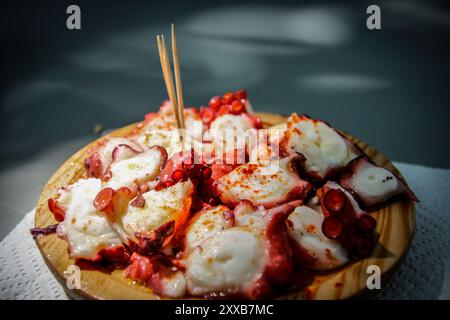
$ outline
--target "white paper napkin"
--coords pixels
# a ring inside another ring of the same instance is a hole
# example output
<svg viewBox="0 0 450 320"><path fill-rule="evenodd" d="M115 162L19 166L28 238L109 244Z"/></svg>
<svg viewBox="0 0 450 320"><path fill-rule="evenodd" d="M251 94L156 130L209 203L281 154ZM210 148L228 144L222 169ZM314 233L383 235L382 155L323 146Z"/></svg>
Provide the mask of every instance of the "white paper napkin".
<svg viewBox="0 0 450 320"><path fill-rule="evenodd" d="M0 272L0 299L53 299L68 299L63 288L49 270L33 238L30 233L30 229L34 226L34 209L24 217L24 218L4 239L0 244L0 263L1 267Z"/></svg>
<svg viewBox="0 0 450 320"><path fill-rule="evenodd" d="M395 163L397 167L403 174L421 202L417 205L416 218L416 232L409 253L399 269L384 289L374 297L381 299L450 299L450 170L429 168L423 166ZM48 269L29 231L33 227L34 219L34 211L28 213L25 217L0 244L0 299L67 299L64 289Z"/></svg>

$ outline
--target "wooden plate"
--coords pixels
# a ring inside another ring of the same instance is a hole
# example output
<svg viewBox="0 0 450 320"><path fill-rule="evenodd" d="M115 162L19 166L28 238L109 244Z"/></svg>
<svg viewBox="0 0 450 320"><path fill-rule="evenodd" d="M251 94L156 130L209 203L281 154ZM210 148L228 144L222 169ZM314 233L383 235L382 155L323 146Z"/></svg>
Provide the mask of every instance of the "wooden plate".
<svg viewBox="0 0 450 320"><path fill-rule="evenodd" d="M380 235L379 242L370 258L348 264L339 269L317 275L306 290L283 295L280 299L342 299L352 297L365 291L368 275L366 271L369 265L378 265L383 275L383 283L406 254L414 232L415 219L414 210L414 203L406 201L397 201L378 211L371 213L377 220L377 231ZM85 298L102 299L161 299L152 293L150 289L134 283L123 276L122 270L116 270L110 273L93 270L81 270L81 290L67 290L69 295L80 295ZM57 223L47 206L47 200L55 196L57 188L67 185L84 176L85 172L83 162L88 154L88 150L97 140L77 152L66 161L54 174L44 188L41 194L36 208L35 223L36 227L43 227ZM38 238L37 243L49 267L66 288L66 280L65 271L69 265L74 264L74 260L69 259L67 242L52 234ZM379 165L399 173L392 163L380 153L359 139L347 136L359 146ZM279 115L259 113L266 127L286 121L286 117ZM133 124L115 131L100 139L104 139L113 136L123 136L127 134L137 125Z"/></svg>

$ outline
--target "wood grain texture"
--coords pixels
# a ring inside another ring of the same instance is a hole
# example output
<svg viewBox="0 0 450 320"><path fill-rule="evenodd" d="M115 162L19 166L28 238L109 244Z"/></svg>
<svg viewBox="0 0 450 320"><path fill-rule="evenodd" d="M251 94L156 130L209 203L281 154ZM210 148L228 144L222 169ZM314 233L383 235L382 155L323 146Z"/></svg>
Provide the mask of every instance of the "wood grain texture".
<svg viewBox="0 0 450 320"><path fill-rule="evenodd" d="M377 227L376 231L379 235L379 241L370 258L350 263L336 270L315 275L313 280L305 290L284 295L278 298L285 299L343 299L352 297L365 291L368 274L366 272L367 266L374 264L379 266L382 272L384 282L395 271L395 267L400 263L407 251L413 235L415 223L414 203L407 201L397 201L377 211L370 213L377 219ZM161 299L148 288L134 283L123 276L122 270L116 270L110 273L94 270L82 270L81 275L82 288L78 290L66 290L69 295L95 299ZM84 176L85 172L83 162L91 148L100 140L114 136L124 136L131 132L136 123L117 130L98 140L93 142L77 152L66 161L54 174L43 189L36 208L35 223L36 227L48 226L56 223L47 206L47 200L55 196L58 188L71 183ZM65 269L75 261L69 259L67 242L52 234L38 238L37 243L49 267L55 275L62 282L64 289L66 280ZM386 157L359 139L346 135L357 144L379 165L399 173ZM286 121L286 116L264 113L259 113L266 127Z"/></svg>

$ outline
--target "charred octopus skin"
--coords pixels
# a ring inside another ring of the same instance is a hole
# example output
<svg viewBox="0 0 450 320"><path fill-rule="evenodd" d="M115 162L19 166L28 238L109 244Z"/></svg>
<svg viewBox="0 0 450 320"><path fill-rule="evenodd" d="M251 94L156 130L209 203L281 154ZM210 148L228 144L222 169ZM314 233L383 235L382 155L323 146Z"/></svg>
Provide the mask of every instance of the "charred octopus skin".
<svg viewBox="0 0 450 320"><path fill-rule="evenodd" d="M245 89L213 97L205 107L184 109L186 132L181 143L171 103L165 101L158 112L150 112L129 136L104 139L92 148L85 162L86 176L67 186L60 188L57 195L48 201L48 207L59 224L33 232L42 236L54 230L69 243L69 257L103 267L122 268L126 277L151 288L154 293L162 297L181 298L235 298L254 299L271 298L291 290L300 290L301 275L337 268L352 260L369 257L376 244L377 222L367 210L402 195L413 201L418 201L403 179L385 168L377 166L355 145L324 121L316 120L304 115L292 114L286 122L262 131L262 121L254 113ZM228 129L234 129L236 141L246 140L246 135L238 134L246 130L256 133L258 144L222 148Z"/></svg>

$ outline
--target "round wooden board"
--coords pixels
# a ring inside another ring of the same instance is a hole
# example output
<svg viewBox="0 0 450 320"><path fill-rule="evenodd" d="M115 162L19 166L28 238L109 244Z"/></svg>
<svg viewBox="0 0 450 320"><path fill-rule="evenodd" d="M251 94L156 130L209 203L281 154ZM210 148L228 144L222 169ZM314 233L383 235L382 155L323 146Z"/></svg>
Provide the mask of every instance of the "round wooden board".
<svg viewBox="0 0 450 320"><path fill-rule="evenodd" d="M397 201L377 211L371 213L377 220L377 231L380 235L378 243L370 258L350 263L337 270L316 275L306 290L283 295L280 299L343 299L351 297L366 291L366 283L368 276L366 270L369 265L377 265L381 270L384 282L403 258L407 251L413 235L415 223L414 203L406 201ZM160 299L149 288L134 283L123 276L122 270L116 270L110 273L94 270L81 270L81 289L66 290L69 295L97 299ZM55 196L58 188L72 183L86 174L82 163L88 154L88 150L100 140L96 140L77 152L66 161L54 174L44 188L41 194L36 208L35 223L36 227L43 227L57 223L47 206L47 200ZM67 243L53 234L37 238L37 243L49 267L66 289L66 281L65 272L70 264L74 264L74 260L69 259ZM389 160L361 140L347 135L353 141L359 145L372 159L377 164L399 173ZM266 127L287 121L285 116L263 113L259 113ZM129 133L137 124L133 124L115 131L99 139L103 139L113 136L123 136Z"/></svg>

